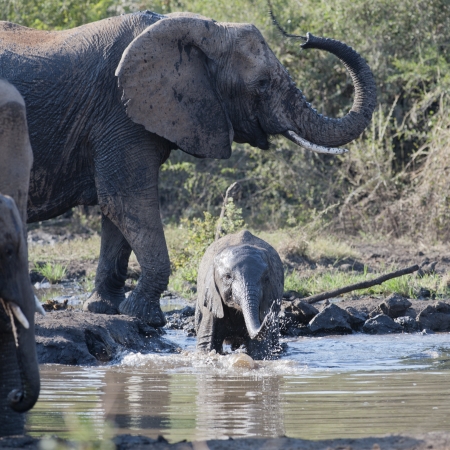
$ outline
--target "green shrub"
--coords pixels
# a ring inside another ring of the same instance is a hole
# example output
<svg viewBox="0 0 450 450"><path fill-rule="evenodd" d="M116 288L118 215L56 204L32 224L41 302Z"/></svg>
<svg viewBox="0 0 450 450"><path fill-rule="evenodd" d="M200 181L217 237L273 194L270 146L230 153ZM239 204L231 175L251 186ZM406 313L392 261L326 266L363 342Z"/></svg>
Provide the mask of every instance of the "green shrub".
<svg viewBox="0 0 450 450"><path fill-rule="evenodd" d="M62 280L66 274L67 268L58 263L51 264L50 262L47 262L43 265L36 265L34 268L52 284Z"/></svg>

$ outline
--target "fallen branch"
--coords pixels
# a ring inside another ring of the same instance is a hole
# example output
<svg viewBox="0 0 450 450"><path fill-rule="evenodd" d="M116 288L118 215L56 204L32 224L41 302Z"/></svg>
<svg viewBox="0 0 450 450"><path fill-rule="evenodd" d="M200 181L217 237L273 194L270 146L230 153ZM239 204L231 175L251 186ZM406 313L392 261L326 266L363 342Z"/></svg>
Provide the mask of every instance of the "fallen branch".
<svg viewBox="0 0 450 450"><path fill-rule="evenodd" d="M412 273L420 269L418 265L413 266L409 267L386 274L372 280L365 281L351 285L341 288L319 294L314 295L300 299L311 304L346 293L356 290L365 289L377 285L381 284L386 281L395 278L408 274Z"/></svg>

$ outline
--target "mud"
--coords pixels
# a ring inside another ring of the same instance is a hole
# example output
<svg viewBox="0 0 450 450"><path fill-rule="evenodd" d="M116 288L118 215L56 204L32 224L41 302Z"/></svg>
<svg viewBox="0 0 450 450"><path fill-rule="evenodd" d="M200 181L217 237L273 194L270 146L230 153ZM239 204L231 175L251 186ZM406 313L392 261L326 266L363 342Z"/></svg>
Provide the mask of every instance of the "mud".
<svg viewBox="0 0 450 450"><path fill-rule="evenodd" d="M442 432L431 432L433 433L419 434L410 436L402 435L390 435L382 437L371 437L356 439L339 439L314 441L282 437L269 439L238 439L185 442L170 444L163 438L153 439L142 436L120 435L115 437L110 448L118 450L243 450L257 449L272 450L373 450L388 449L405 450L450 449L450 433ZM76 448L70 441L54 438L43 441L27 436L0 438L0 449L20 449L37 450L44 448L57 448L61 449Z"/></svg>
<svg viewBox="0 0 450 450"><path fill-rule="evenodd" d="M135 318L121 315L114 316L101 314L95 314L78 310L60 310L47 313L44 317L36 315L36 339L38 360L39 364L48 363L53 363L73 365L97 365L114 361L127 351L146 353L173 352L177 351L177 347L163 337L164 331L156 329Z"/></svg>

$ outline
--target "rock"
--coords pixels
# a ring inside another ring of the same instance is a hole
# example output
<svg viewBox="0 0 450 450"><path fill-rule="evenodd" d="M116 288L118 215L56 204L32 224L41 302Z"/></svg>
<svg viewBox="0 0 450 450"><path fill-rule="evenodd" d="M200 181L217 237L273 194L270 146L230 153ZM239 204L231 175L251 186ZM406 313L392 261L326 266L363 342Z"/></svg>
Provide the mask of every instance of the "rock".
<svg viewBox="0 0 450 450"><path fill-rule="evenodd" d="M312 319L308 325L309 330L314 333L321 332L343 332L350 333L353 331L349 322L350 318L348 312L340 308L334 304L329 304L317 315Z"/></svg>
<svg viewBox="0 0 450 450"><path fill-rule="evenodd" d="M434 331L450 331L450 305L446 303L442 302L437 302L433 305L429 305L418 314L417 321L419 324L421 329L428 329Z"/></svg>
<svg viewBox="0 0 450 450"><path fill-rule="evenodd" d="M283 299L286 299L292 301L302 296L296 291L291 290L283 293Z"/></svg>
<svg viewBox="0 0 450 450"><path fill-rule="evenodd" d="M409 316L404 316L396 318L393 320L400 325L406 333L407 332L414 332L419 330L419 325L417 321L413 318Z"/></svg>
<svg viewBox="0 0 450 450"><path fill-rule="evenodd" d="M431 298L431 294L432 295L430 290L426 288L421 287L418 292L417 295L419 299L426 299Z"/></svg>
<svg viewBox="0 0 450 450"><path fill-rule="evenodd" d="M36 324L35 328L38 363L53 363L73 365L97 365L111 361L116 358L125 350L144 353L159 352L176 352L176 346L170 342L162 338L159 331L135 318L123 315L114 315L96 314L79 310L51 311L44 316L36 316Z"/></svg>
<svg viewBox="0 0 450 450"><path fill-rule="evenodd" d="M406 311L410 308L412 304L409 300L402 296L397 294L393 294L380 304L379 307L380 312L388 316L393 319L400 317L405 315Z"/></svg>
<svg viewBox="0 0 450 450"><path fill-rule="evenodd" d="M314 306L300 299L296 299L292 301L283 300L281 306L280 314L284 313L286 317L292 318L291 319L292 324L308 324L319 312Z"/></svg>
<svg viewBox="0 0 450 450"><path fill-rule="evenodd" d="M237 354L233 354L226 356L226 362L228 367L232 368L236 368L251 369L255 368L255 361L248 355L244 353L239 353Z"/></svg>
<svg viewBox="0 0 450 450"><path fill-rule="evenodd" d="M350 324L355 331L359 331L365 322L367 320L368 316L365 312L361 311L358 311L356 308L352 307L346 307L345 310L349 315L349 319L348 320Z"/></svg>
<svg viewBox="0 0 450 450"><path fill-rule="evenodd" d="M372 318L369 318L365 323L362 328L363 332L370 334L382 334L397 333L401 333L403 330L402 326L394 321L393 319L388 316L384 314L380 314Z"/></svg>

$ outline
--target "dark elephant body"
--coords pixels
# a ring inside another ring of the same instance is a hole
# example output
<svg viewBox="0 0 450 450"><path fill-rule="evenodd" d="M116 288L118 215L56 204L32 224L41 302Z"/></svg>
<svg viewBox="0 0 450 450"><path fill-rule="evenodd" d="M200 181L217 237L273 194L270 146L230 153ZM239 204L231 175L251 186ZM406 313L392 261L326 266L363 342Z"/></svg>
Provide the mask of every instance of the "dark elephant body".
<svg viewBox="0 0 450 450"><path fill-rule="evenodd" d="M233 350L244 344L249 355L256 359L264 359L273 358L279 351L279 331L278 318L279 306L283 295L284 275L282 263L276 250L267 243L245 230L239 233L225 236L212 244L205 253L199 266L198 281L198 294L195 317L195 325L197 333L197 346L198 350L222 352L223 340L231 343Z"/></svg>
<svg viewBox="0 0 450 450"><path fill-rule="evenodd" d="M94 293L85 305L87 310L103 313L121 312L142 318L154 326L161 326L166 322L159 306L160 293L167 287L170 266L158 205L158 171L173 149L178 148L197 157L227 158L231 155L231 142L247 142L262 149L269 148L269 135L280 134L313 150L335 153L343 151L335 148L357 138L370 121L376 98L374 81L368 66L357 53L341 42L309 36L303 48L318 48L334 53L344 62L355 82L355 101L351 112L341 119L329 119L317 113L306 101L255 27L251 25L219 23L190 13L177 13L163 16L146 11L107 19L70 30L54 32L39 31L0 21L0 75L16 85L26 101L31 142L34 153L28 205L28 222L50 219L77 205L100 205L102 212L102 242ZM133 293L125 300L124 289L128 260L133 249L142 269L142 276Z"/></svg>
<svg viewBox="0 0 450 450"><path fill-rule="evenodd" d="M25 105L22 97L14 86L0 78L0 436L23 434L24 418L22 413L30 409L38 398L40 387L34 332L34 316L36 308L35 298L29 278L26 233L26 213L29 178L33 157L28 135Z"/></svg>

